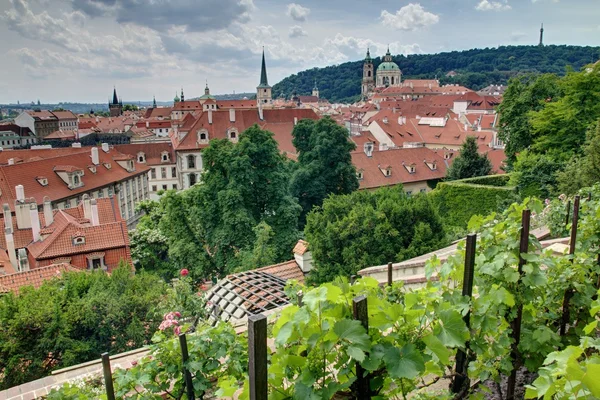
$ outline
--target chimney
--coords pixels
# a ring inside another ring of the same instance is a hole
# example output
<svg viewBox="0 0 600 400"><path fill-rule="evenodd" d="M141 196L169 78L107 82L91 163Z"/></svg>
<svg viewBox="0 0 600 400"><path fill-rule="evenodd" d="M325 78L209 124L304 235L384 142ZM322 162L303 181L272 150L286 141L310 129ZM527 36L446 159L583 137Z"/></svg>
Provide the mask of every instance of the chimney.
<svg viewBox="0 0 600 400"><path fill-rule="evenodd" d="M94 146L94 147L91 148L91 158L92 164L97 165L99 165L99 152L98 148Z"/></svg>
<svg viewBox="0 0 600 400"><path fill-rule="evenodd" d="M296 117L294 117L294 126L296 126L298 122L298 118Z"/></svg>
<svg viewBox="0 0 600 400"><path fill-rule="evenodd" d="M478 125L477 130L479 132L481 132L482 128L481 129L481 125Z"/></svg>
<svg viewBox="0 0 600 400"><path fill-rule="evenodd" d="M100 122L99 121L99 117L97 115L95 119L96 123Z"/></svg>
<svg viewBox="0 0 600 400"><path fill-rule="evenodd" d="M39 241L41 239L40 232L40 225L39 216L37 208L37 204L35 202L31 202L29 208L30 215L33 241L35 242Z"/></svg>
<svg viewBox="0 0 600 400"><path fill-rule="evenodd" d="M231 108L229 111L229 118L230 122L235 122L235 109Z"/></svg>
<svg viewBox="0 0 600 400"><path fill-rule="evenodd" d="M99 217L98 213L97 200L92 198L90 202L91 206L91 222L92 226L99 226Z"/></svg>
<svg viewBox="0 0 600 400"><path fill-rule="evenodd" d="M386 115L383 119L383 123L386 124L388 124L388 119Z"/></svg>
<svg viewBox="0 0 600 400"><path fill-rule="evenodd" d="M12 230L12 216L9 205L6 203L4 204L3 205L3 213L5 225L5 228L11 228Z"/></svg>
<svg viewBox="0 0 600 400"><path fill-rule="evenodd" d="M402 126L403 124L403 117L401 116L399 116L397 122L398 120L398 125Z"/></svg>
<svg viewBox="0 0 600 400"><path fill-rule="evenodd" d="M23 185L17 185L15 188L17 199L17 201L22 202L26 201L25 200L24 189Z"/></svg>
<svg viewBox="0 0 600 400"><path fill-rule="evenodd" d="M303 273L309 273L312 269L312 255L310 251L308 251L308 243L303 240L299 240L294 248L293 252L294 254L294 258L296 262L299 266Z"/></svg>
<svg viewBox="0 0 600 400"><path fill-rule="evenodd" d="M91 222L91 216L92 212L91 209L91 205L89 195L85 194L82 197L82 206L84 213L84 218L89 219Z"/></svg>
<svg viewBox="0 0 600 400"><path fill-rule="evenodd" d="M466 123L464 123L464 130L467 131L468 129L468 124Z"/></svg>
<svg viewBox="0 0 600 400"><path fill-rule="evenodd" d="M27 256L27 252L25 248L22 248L18 250L18 262L19 266L18 270L22 272L25 271L29 271L29 264Z"/></svg>
<svg viewBox="0 0 600 400"><path fill-rule="evenodd" d="M149 128L149 121L146 121L146 128Z"/></svg>
<svg viewBox="0 0 600 400"><path fill-rule="evenodd" d="M108 143L102 143L102 150L106 153L108 153L110 149Z"/></svg>
<svg viewBox="0 0 600 400"><path fill-rule="evenodd" d="M16 164L14 162L14 158L10 158L9 160L8 158L8 165L12 165Z"/></svg>
<svg viewBox="0 0 600 400"><path fill-rule="evenodd" d="M47 227L53 223L53 214L51 202L49 198L50 197L45 196L43 200L43 208L45 223L45 227Z"/></svg>
<svg viewBox="0 0 600 400"><path fill-rule="evenodd" d="M212 125L213 121L213 119L212 110L209 110L208 113L208 123Z"/></svg>
<svg viewBox="0 0 600 400"><path fill-rule="evenodd" d="M13 232L12 227L8 228L8 226L5 230L5 237L8 255L11 263L16 272L18 269L18 263L14 240Z"/></svg>
<svg viewBox="0 0 600 400"><path fill-rule="evenodd" d="M259 117L259 118L261 121L264 120L263 110L262 107L258 107Z"/></svg>

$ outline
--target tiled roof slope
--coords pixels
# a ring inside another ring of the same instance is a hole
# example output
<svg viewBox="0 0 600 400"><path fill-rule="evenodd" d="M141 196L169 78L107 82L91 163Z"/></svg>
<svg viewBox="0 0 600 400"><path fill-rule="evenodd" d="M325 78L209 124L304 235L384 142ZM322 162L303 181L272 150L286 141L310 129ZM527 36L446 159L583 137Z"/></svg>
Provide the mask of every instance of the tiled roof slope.
<svg viewBox="0 0 600 400"><path fill-rule="evenodd" d="M368 157L363 151L356 151L352 153L352 160L358 172L362 172L363 177L359 182L361 189L367 189L438 179L445 177L447 166L442 156L437 154L433 150L423 147L418 148L406 148L392 149L384 151L373 151L372 156ZM391 167L391 176L386 176L383 172L387 167ZM407 167L413 164L415 165L415 173L410 173ZM434 171L426 164L435 162L436 168Z"/></svg>
<svg viewBox="0 0 600 400"><path fill-rule="evenodd" d="M35 161L40 158L44 159L67 155L71 155L79 153L85 153L89 154L90 150L90 147L80 148L65 147L67 148L37 149L11 150L7 149L0 152L0 165L7 165L9 159L19 159L23 162Z"/></svg>
<svg viewBox="0 0 600 400"><path fill-rule="evenodd" d="M38 288L47 280L58 278L65 272L75 271L79 271L79 270L67 264L59 264L55 265L51 265L22 272L18 272L7 275L0 275L0 293L10 291L17 295L22 287L31 286L35 288Z"/></svg>
<svg viewBox="0 0 600 400"><path fill-rule="evenodd" d="M304 274L298 265L295 260L291 260L279 264L268 266L256 269L256 271L264 272L275 276L284 280L290 280L294 279L301 283L305 282L304 281Z"/></svg>
<svg viewBox="0 0 600 400"><path fill-rule="evenodd" d="M147 165L161 165L167 163L175 163L175 158L173 146L167 142L156 142L152 143L145 143L133 144L115 145L115 149L119 152L136 157L140 153L144 153ZM169 162L162 162L162 155L165 151L169 153Z"/></svg>
<svg viewBox="0 0 600 400"><path fill-rule="evenodd" d="M115 160L124 156L113 148L106 152L101 149L98 151L100 164L96 166L96 173L92 173L88 168L91 164L91 147L84 150L70 155L64 155L31 162L4 166L0 166L0 203L8 203L12 210L14 210L14 202L16 198L15 187L20 184L24 186L25 193L28 198L33 197L38 204L42 203L45 196L49 197L52 202L101 188L113 183L134 177L148 172L150 167L137 163L135 171L129 172L118 164ZM55 171L56 165L64 165L74 167L82 170L84 174L82 178L83 186L71 190ZM46 177L49 183L43 187L36 179L39 175ZM111 169L105 168L104 163L111 165Z"/></svg>
<svg viewBox="0 0 600 400"><path fill-rule="evenodd" d="M264 109L263 114L263 120L260 119L258 110L235 110L235 121L231 123L229 111L212 111L212 124L209 123L208 112L200 113L193 123L189 118L180 130L188 132L181 141L175 143L175 149L179 151L184 150L189 150L207 147L208 144L198 144L197 132L205 128L208 132L210 139L226 139L228 129L235 128L240 133L257 123L261 128L273 132L281 150L290 153L297 153L291 142L295 117L299 121L303 119L319 119L318 115L312 109Z"/></svg>

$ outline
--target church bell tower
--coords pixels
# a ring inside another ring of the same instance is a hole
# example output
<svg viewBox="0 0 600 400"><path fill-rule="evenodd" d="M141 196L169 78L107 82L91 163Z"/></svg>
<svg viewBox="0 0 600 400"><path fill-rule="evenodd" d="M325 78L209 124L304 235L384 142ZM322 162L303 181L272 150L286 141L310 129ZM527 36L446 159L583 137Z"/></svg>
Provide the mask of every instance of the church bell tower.
<svg viewBox="0 0 600 400"><path fill-rule="evenodd" d="M371 93L375 86L375 78L374 73L373 62L371 58L369 49L367 49L366 57L364 61L363 68L362 88L361 89L362 99L364 100L368 98L369 93Z"/></svg>

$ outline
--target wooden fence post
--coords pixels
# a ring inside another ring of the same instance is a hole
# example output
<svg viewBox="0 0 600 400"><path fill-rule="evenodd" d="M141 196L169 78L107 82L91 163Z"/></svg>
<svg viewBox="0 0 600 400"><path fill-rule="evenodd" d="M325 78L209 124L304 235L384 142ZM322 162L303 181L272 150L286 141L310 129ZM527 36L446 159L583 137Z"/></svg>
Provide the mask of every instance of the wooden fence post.
<svg viewBox="0 0 600 400"><path fill-rule="evenodd" d="M466 242L466 247L464 267L464 274L462 294L464 296L468 296L470 301L472 296L472 292L474 279L474 270L477 234L468 234ZM469 344L468 341L465 345L465 352L459 349L456 356L456 376L452 384L452 393L459 393L464 385L468 380L467 372L468 362L467 360L469 348ZM463 318L466 325L470 330L470 309Z"/></svg>
<svg viewBox="0 0 600 400"><path fill-rule="evenodd" d="M268 372L267 365L267 317L261 314L256 315L252 315L248 317L248 328L249 378L250 400L266 400L268 397L268 381L267 376Z"/></svg>
<svg viewBox="0 0 600 400"><path fill-rule="evenodd" d="M511 357L513 365L513 368L507 382L507 400L513 400L515 391L517 370L520 368L520 359L518 347L520 341L522 314L523 308L522 299L517 299L517 316L512 322L512 331L513 343L511 351ZM521 254L528 253L531 210L527 209L522 212L522 223L520 239L518 272L521 276L523 272L523 267L526 262L522 257ZM520 283L520 277L517 284L518 286Z"/></svg>
<svg viewBox="0 0 600 400"><path fill-rule="evenodd" d="M392 286L392 281L393 283L392 276L392 262L389 262L387 268L387 282L388 286Z"/></svg>
<svg viewBox="0 0 600 400"><path fill-rule="evenodd" d="M183 371L184 381L186 389L187 399L190 400L194 400L195 396L191 374L185 364L189 361L189 354L188 350L186 334L183 333L179 335L179 341L181 350L182 358Z"/></svg>
<svg viewBox="0 0 600 400"><path fill-rule="evenodd" d="M573 218L572 222L570 239L569 254L573 257L575 252L577 234L579 213L580 203L580 196L576 195L574 201ZM570 300L573 295L573 289L569 287L565 291L562 308L562 314L560 328L560 336L563 337L566 333L566 328L570 318L569 307ZM575 262L572 257L571 262Z"/></svg>
<svg viewBox="0 0 600 400"><path fill-rule="evenodd" d="M102 358L103 372L107 397L107 400L115 400L114 386L113 383L109 354L106 352L101 355Z"/></svg>
<svg viewBox="0 0 600 400"><path fill-rule="evenodd" d="M298 307L302 307L303 305L303 291L301 290L297 292L297 303Z"/></svg>
<svg viewBox="0 0 600 400"><path fill-rule="evenodd" d="M569 200L567 203L567 213L566 217L565 226L569 224L570 214L571 205L571 201Z"/></svg>
<svg viewBox="0 0 600 400"><path fill-rule="evenodd" d="M371 399L370 392L370 382L369 378L366 374L366 372L358 362L356 362L356 379L354 386L355 398L368 400ZM366 296L362 295L354 298L353 301L353 318L361 322L362 325L368 333L368 315L367 300Z"/></svg>

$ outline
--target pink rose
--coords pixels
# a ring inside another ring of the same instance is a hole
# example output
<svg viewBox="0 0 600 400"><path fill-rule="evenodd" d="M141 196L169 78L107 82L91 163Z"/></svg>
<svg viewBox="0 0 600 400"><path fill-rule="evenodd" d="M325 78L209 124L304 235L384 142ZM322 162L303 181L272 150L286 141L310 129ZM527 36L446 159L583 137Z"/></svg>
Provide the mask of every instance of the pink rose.
<svg viewBox="0 0 600 400"><path fill-rule="evenodd" d="M177 318L180 318L181 316L182 315L178 312L176 312L174 313Z"/></svg>
<svg viewBox="0 0 600 400"><path fill-rule="evenodd" d="M183 269L180 271L180 275L183 276L187 276L189 273L188 269Z"/></svg>
<svg viewBox="0 0 600 400"><path fill-rule="evenodd" d="M181 331L181 327L180 326L176 326L178 327L175 327L174 331L175 335L179 336L177 335L179 335Z"/></svg>

